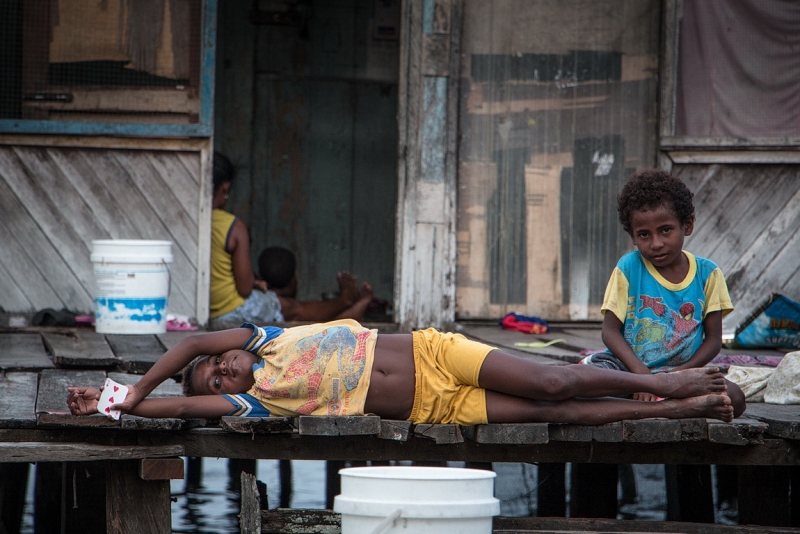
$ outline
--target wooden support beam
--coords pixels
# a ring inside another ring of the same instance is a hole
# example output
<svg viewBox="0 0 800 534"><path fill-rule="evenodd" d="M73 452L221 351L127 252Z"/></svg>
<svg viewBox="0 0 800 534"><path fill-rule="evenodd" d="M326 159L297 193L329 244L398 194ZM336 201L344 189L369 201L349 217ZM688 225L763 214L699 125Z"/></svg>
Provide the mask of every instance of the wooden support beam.
<svg viewBox="0 0 800 534"><path fill-rule="evenodd" d="M174 458L147 458L139 460L139 477L143 480L182 480L184 477L184 460L179 457Z"/></svg>
<svg viewBox="0 0 800 534"><path fill-rule="evenodd" d="M17 442L2 442L0 446L0 462L78 462L85 461L135 459L153 456L179 456L184 454L184 447L179 445L145 446L115 445L98 445L90 443Z"/></svg>

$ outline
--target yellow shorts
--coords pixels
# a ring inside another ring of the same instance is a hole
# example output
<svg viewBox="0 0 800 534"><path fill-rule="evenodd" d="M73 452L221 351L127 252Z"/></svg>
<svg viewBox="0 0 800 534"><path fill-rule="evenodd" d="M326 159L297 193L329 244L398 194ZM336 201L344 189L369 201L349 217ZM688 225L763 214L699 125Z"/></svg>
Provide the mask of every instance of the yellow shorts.
<svg viewBox="0 0 800 534"><path fill-rule="evenodd" d="M477 386L481 367L487 355L494 347L470 340L460 334L444 333L430 328L425 330L413 332L413 349L416 375L414 404L409 420L416 424L423 423L452 423L466 425L471 425L487 423L487 416L485 390Z"/></svg>

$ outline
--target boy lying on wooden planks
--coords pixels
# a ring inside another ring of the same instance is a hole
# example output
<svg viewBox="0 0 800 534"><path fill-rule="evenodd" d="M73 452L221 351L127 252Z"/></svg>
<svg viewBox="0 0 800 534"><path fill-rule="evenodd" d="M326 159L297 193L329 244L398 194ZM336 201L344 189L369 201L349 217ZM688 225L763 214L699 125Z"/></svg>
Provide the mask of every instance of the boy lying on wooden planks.
<svg viewBox="0 0 800 534"><path fill-rule="evenodd" d="M254 416L337 415L375 414L383 418L425 423L451 423L470 425L485 423L552 422L594 425L626 419L703 417L730 422L734 417L724 378L717 368L700 368L652 375L636 374L581 365L549 366L529 361L455 334L429 329L406 334L381 334L349 319L287 328L246 324L238 328L189 336L165 353L137 383L130 386L127 399L113 408L138 416L187 418L232 415ZM100 390L86 387L68 387L67 404L75 416L95 413ZM184 397L146 399L160 383L183 369ZM650 402L608 397L647 391L666 400Z"/></svg>

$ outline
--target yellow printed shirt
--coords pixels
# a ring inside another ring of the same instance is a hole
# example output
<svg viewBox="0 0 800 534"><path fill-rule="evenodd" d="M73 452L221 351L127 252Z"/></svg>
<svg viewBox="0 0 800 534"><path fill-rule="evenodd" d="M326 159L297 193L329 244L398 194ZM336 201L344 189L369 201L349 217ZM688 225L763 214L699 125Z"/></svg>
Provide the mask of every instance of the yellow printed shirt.
<svg viewBox="0 0 800 534"><path fill-rule="evenodd" d="M365 328L354 320L340 320L327 323L306 325L285 329L277 327L258 327L247 323L242 326L253 328L254 334L242 348L260 357L260 361L253 366L254 386L245 394L224 396L236 406L230 415L257 416L271 415L280 416L315 415L341 416L346 415L364 415L364 406L369 385L378 330Z"/></svg>

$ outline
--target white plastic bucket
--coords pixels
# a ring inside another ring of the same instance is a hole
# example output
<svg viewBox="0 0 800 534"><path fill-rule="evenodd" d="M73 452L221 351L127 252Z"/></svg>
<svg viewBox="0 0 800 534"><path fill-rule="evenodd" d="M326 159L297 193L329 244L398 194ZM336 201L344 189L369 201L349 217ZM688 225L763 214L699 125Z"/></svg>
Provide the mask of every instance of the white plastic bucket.
<svg viewBox="0 0 800 534"><path fill-rule="evenodd" d="M334 497L334 511L342 514L342 534L382 534L401 533L432 534L458 533L465 534L492 534L492 517L500 513L499 500L494 497L494 472L485 470L439 467L403 466L383 466L340 469L341 481L341 494Z"/></svg>
<svg viewBox="0 0 800 534"><path fill-rule="evenodd" d="M97 333L128 334L156 334L166 332L166 320L170 281L169 265L173 260L171 241L135 240L94 240L90 258L93 263L95 287L95 328Z"/></svg>

